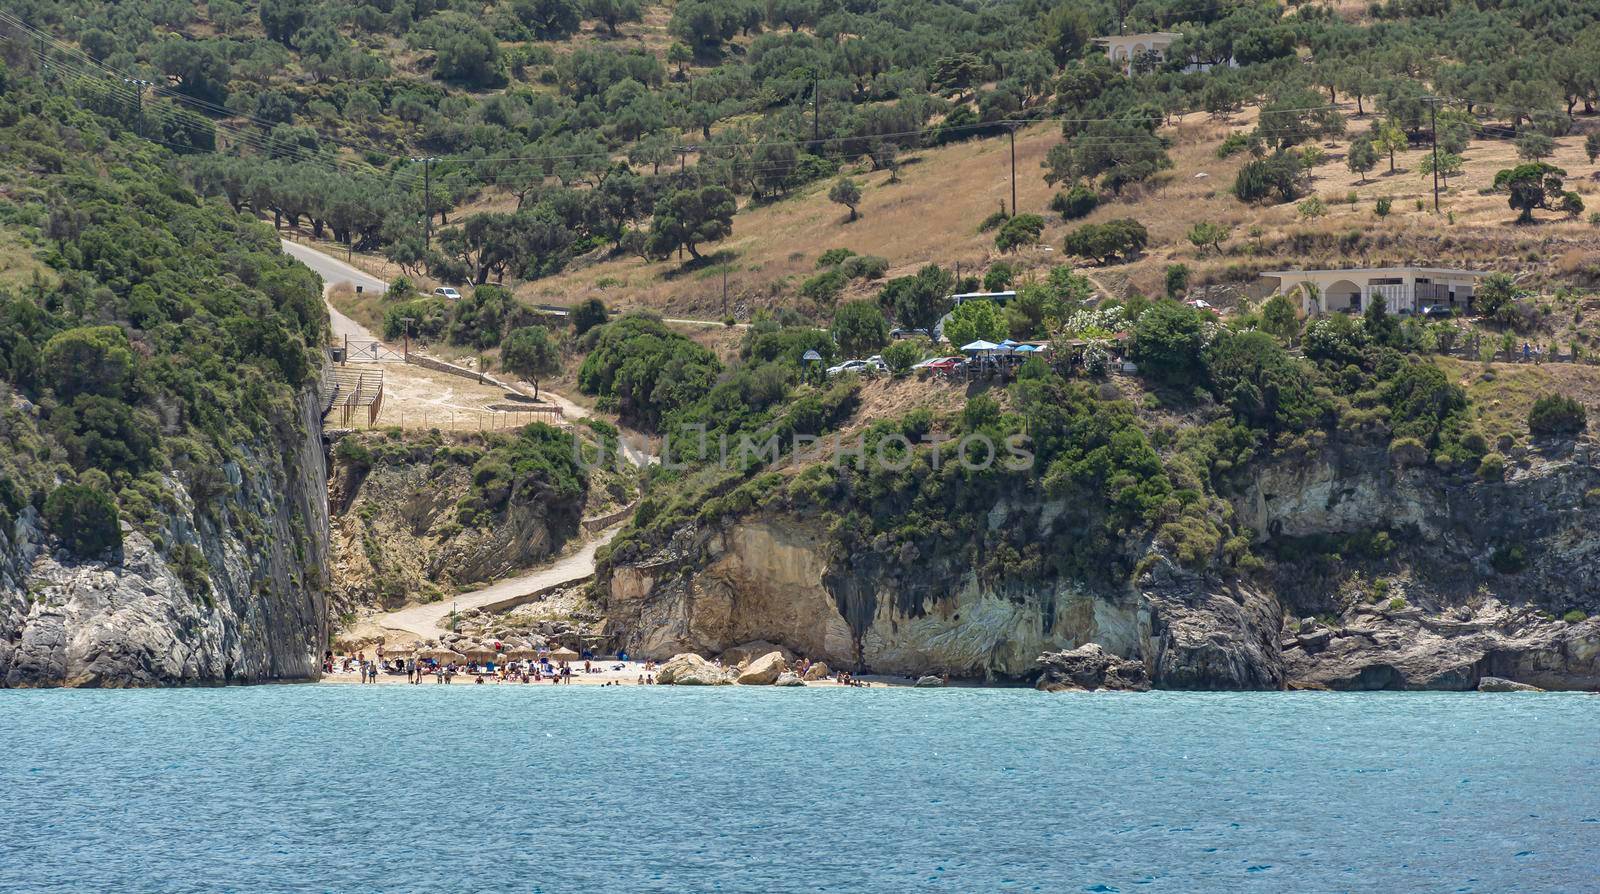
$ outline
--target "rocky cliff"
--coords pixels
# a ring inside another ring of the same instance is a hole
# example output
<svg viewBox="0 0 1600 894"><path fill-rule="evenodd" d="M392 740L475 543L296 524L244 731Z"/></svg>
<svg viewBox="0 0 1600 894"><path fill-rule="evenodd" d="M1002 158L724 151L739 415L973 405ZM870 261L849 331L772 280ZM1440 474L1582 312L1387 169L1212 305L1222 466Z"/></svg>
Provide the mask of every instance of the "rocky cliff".
<svg viewBox="0 0 1600 894"><path fill-rule="evenodd" d="M171 501L162 507L158 532L153 537L124 525L124 544L119 554L103 561L80 561L52 548L35 507L24 508L10 530L0 530L0 681L6 686L140 686L314 679L319 673L319 656L326 641L327 469L321 437L320 400L313 390L297 401L298 417L279 420L276 430L240 446L222 469L228 485L198 506L185 476L172 471L161 478Z"/></svg>
<svg viewBox="0 0 1600 894"><path fill-rule="evenodd" d="M1111 654L1143 660L1153 685L1168 688L1471 688L1489 674L1554 688L1600 687L1600 624L1579 617L1600 610L1596 490L1600 482L1589 443L1516 454L1503 483L1437 468L1396 468L1382 447L1353 441L1252 463L1235 475L1226 494L1239 521L1256 532L1263 567L1244 573L1183 566L1154 542L1119 545L1139 558L1132 575L985 578L963 554L966 544L845 552L811 512L774 508L679 526L664 545L612 562L600 575L600 599L630 652L660 658L687 651L713 654L748 640L769 640L835 666L889 673L1032 680L1040 676L1039 656L1095 642ZM1063 506L997 497L987 523L1037 531L1039 540L1060 543Z"/></svg>

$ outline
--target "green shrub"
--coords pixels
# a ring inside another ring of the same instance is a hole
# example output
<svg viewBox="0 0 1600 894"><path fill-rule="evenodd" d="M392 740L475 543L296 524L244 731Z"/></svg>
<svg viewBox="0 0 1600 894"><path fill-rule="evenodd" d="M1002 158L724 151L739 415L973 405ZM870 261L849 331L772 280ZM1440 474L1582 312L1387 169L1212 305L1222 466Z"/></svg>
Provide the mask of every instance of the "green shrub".
<svg viewBox="0 0 1600 894"><path fill-rule="evenodd" d="M998 251L1006 252L1027 245L1039 243L1044 226L1044 219L1036 214L1019 214L1006 221L995 237L995 245Z"/></svg>
<svg viewBox="0 0 1600 894"><path fill-rule="evenodd" d="M1587 620L1588 616L1582 609L1571 609L1563 615L1563 620L1571 624L1576 624Z"/></svg>
<svg viewBox="0 0 1600 894"><path fill-rule="evenodd" d="M838 266L847 259L857 254L848 248L833 248L825 251L817 258L816 268L820 270Z"/></svg>
<svg viewBox="0 0 1600 894"><path fill-rule="evenodd" d="M121 546L122 541L117 507L110 496L95 488L76 484L64 484L52 491L45 503L44 516L51 530L69 551L82 557L94 557Z"/></svg>
<svg viewBox="0 0 1600 894"><path fill-rule="evenodd" d="M881 256L867 255L856 255L846 259L838 265L839 271L851 279L863 279L874 280L882 278L889 268L889 261Z"/></svg>
<svg viewBox="0 0 1600 894"><path fill-rule="evenodd" d="M1477 476L1486 481L1500 481L1504 479L1506 458L1498 452L1489 452L1484 455L1477 470Z"/></svg>
<svg viewBox="0 0 1600 894"><path fill-rule="evenodd" d="M1070 221L1082 218L1093 212L1100 202L1098 193L1085 185L1079 184L1064 192L1057 192L1053 197L1049 206L1051 210L1059 214L1063 220Z"/></svg>
<svg viewBox="0 0 1600 894"><path fill-rule="evenodd" d="M1583 432L1586 428L1586 412L1581 404L1569 397L1558 394L1548 394L1538 398L1530 409L1528 424L1530 433L1537 436L1572 436Z"/></svg>
<svg viewBox="0 0 1600 894"><path fill-rule="evenodd" d="M1491 567L1498 573L1507 575L1519 573L1526 568L1528 562L1525 549L1519 544L1497 547L1490 557Z"/></svg>
<svg viewBox="0 0 1600 894"><path fill-rule="evenodd" d="M1002 208L990 214L980 222L978 229L980 233L992 231L1004 225L1010 219L1010 215Z"/></svg>
<svg viewBox="0 0 1600 894"><path fill-rule="evenodd" d="M840 268L834 268L815 275L804 281L799 288L800 296L824 306L833 304L843 291L848 282L848 277Z"/></svg>
<svg viewBox="0 0 1600 894"><path fill-rule="evenodd" d="M882 354L885 363L893 374L900 375L908 371L912 365L923 359L923 352L922 347L916 340L908 339L902 339L894 342L883 349Z"/></svg>

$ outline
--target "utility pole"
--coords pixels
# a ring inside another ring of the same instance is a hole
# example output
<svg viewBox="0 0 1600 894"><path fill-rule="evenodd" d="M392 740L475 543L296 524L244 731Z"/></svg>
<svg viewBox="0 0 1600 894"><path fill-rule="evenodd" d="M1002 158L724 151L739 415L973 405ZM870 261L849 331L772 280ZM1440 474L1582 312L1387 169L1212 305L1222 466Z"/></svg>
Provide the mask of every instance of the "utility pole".
<svg viewBox="0 0 1600 894"><path fill-rule="evenodd" d="M819 70L813 69L813 104L814 108L813 125L813 149L820 142L820 79Z"/></svg>
<svg viewBox="0 0 1600 894"><path fill-rule="evenodd" d="M133 88L135 100L134 105L134 123L135 131L138 136L143 137L142 95L145 88L151 86L152 82L147 80L131 78L123 78L123 83Z"/></svg>
<svg viewBox="0 0 1600 894"><path fill-rule="evenodd" d="M1435 214L1439 213L1439 161L1437 141L1437 99L1430 97L1428 103L1430 110L1430 139L1432 151L1433 171L1433 202Z"/></svg>
<svg viewBox="0 0 1600 894"><path fill-rule="evenodd" d="M1018 212L1016 182L1015 128L1016 130L1016 122L1008 122L1007 128L1010 145L1011 185L1011 216L1016 216Z"/></svg>
<svg viewBox="0 0 1600 894"><path fill-rule="evenodd" d="M424 181L425 185L424 200L425 234L425 246L431 247L431 164L438 159L434 157L413 157L412 162L421 162L424 167Z"/></svg>
<svg viewBox="0 0 1600 894"><path fill-rule="evenodd" d="M409 362L409 331L414 320L408 316L401 319L404 325L403 334L403 355L406 361Z"/></svg>
<svg viewBox="0 0 1600 894"><path fill-rule="evenodd" d="M722 316L725 321L728 317L727 271L727 266L725 263L722 268Z"/></svg>

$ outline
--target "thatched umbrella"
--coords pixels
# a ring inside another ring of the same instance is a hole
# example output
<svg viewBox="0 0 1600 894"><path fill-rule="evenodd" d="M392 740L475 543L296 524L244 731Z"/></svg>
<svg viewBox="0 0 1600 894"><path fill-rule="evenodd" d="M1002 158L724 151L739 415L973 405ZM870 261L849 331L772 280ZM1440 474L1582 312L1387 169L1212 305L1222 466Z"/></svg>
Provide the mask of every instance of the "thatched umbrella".
<svg viewBox="0 0 1600 894"><path fill-rule="evenodd" d="M434 647L422 651L417 657L436 660L441 663L449 663L453 662L460 663L465 661L466 657L460 653L445 647Z"/></svg>
<svg viewBox="0 0 1600 894"><path fill-rule="evenodd" d="M570 663L581 660L580 654L570 649L562 647L552 651L549 657L552 662L557 663L565 662Z"/></svg>
<svg viewBox="0 0 1600 894"><path fill-rule="evenodd" d="M464 645L460 651L470 660L479 661L491 661L501 657L499 653L489 645L478 643Z"/></svg>
<svg viewBox="0 0 1600 894"><path fill-rule="evenodd" d="M525 660L538 658L539 650L533 647L524 646L506 649L502 654L509 660Z"/></svg>

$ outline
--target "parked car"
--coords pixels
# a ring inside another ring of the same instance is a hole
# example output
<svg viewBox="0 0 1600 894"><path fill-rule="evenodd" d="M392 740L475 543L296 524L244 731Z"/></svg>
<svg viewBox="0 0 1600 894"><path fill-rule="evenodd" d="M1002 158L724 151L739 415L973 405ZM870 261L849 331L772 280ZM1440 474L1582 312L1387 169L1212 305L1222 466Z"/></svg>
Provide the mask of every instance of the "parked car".
<svg viewBox="0 0 1600 894"><path fill-rule="evenodd" d="M1423 306L1420 313L1423 317L1436 318L1449 318L1455 316L1455 309L1448 305L1436 305Z"/></svg>
<svg viewBox="0 0 1600 894"><path fill-rule="evenodd" d="M919 337L931 338L929 331L923 328L895 328L890 331L890 337L897 340L921 336Z"/></svg>
<svg viewBox="0 0 1600 894"><path fill-rule="evenodd" d="M929 368L938 369L947 369L952 368L962 362L963 358L959 357L931 357L917 363L912 366L912 370Z"/></svg>
<svg viewBox="0 0 1600 894"><path fill-rule="evenodd" d="M869 365L866 361L860 360L849 360L827 369L825 374L832 376L848 372L861 373L866 373L870 371Z"/></svg>
<svg viewBox="0 0 1600 894"><path fill-rule="evenodd" d="M439 296L451 301L457 301L461 299L461 293L453 287L438 287L433 292L434 296Z"/></svg>

